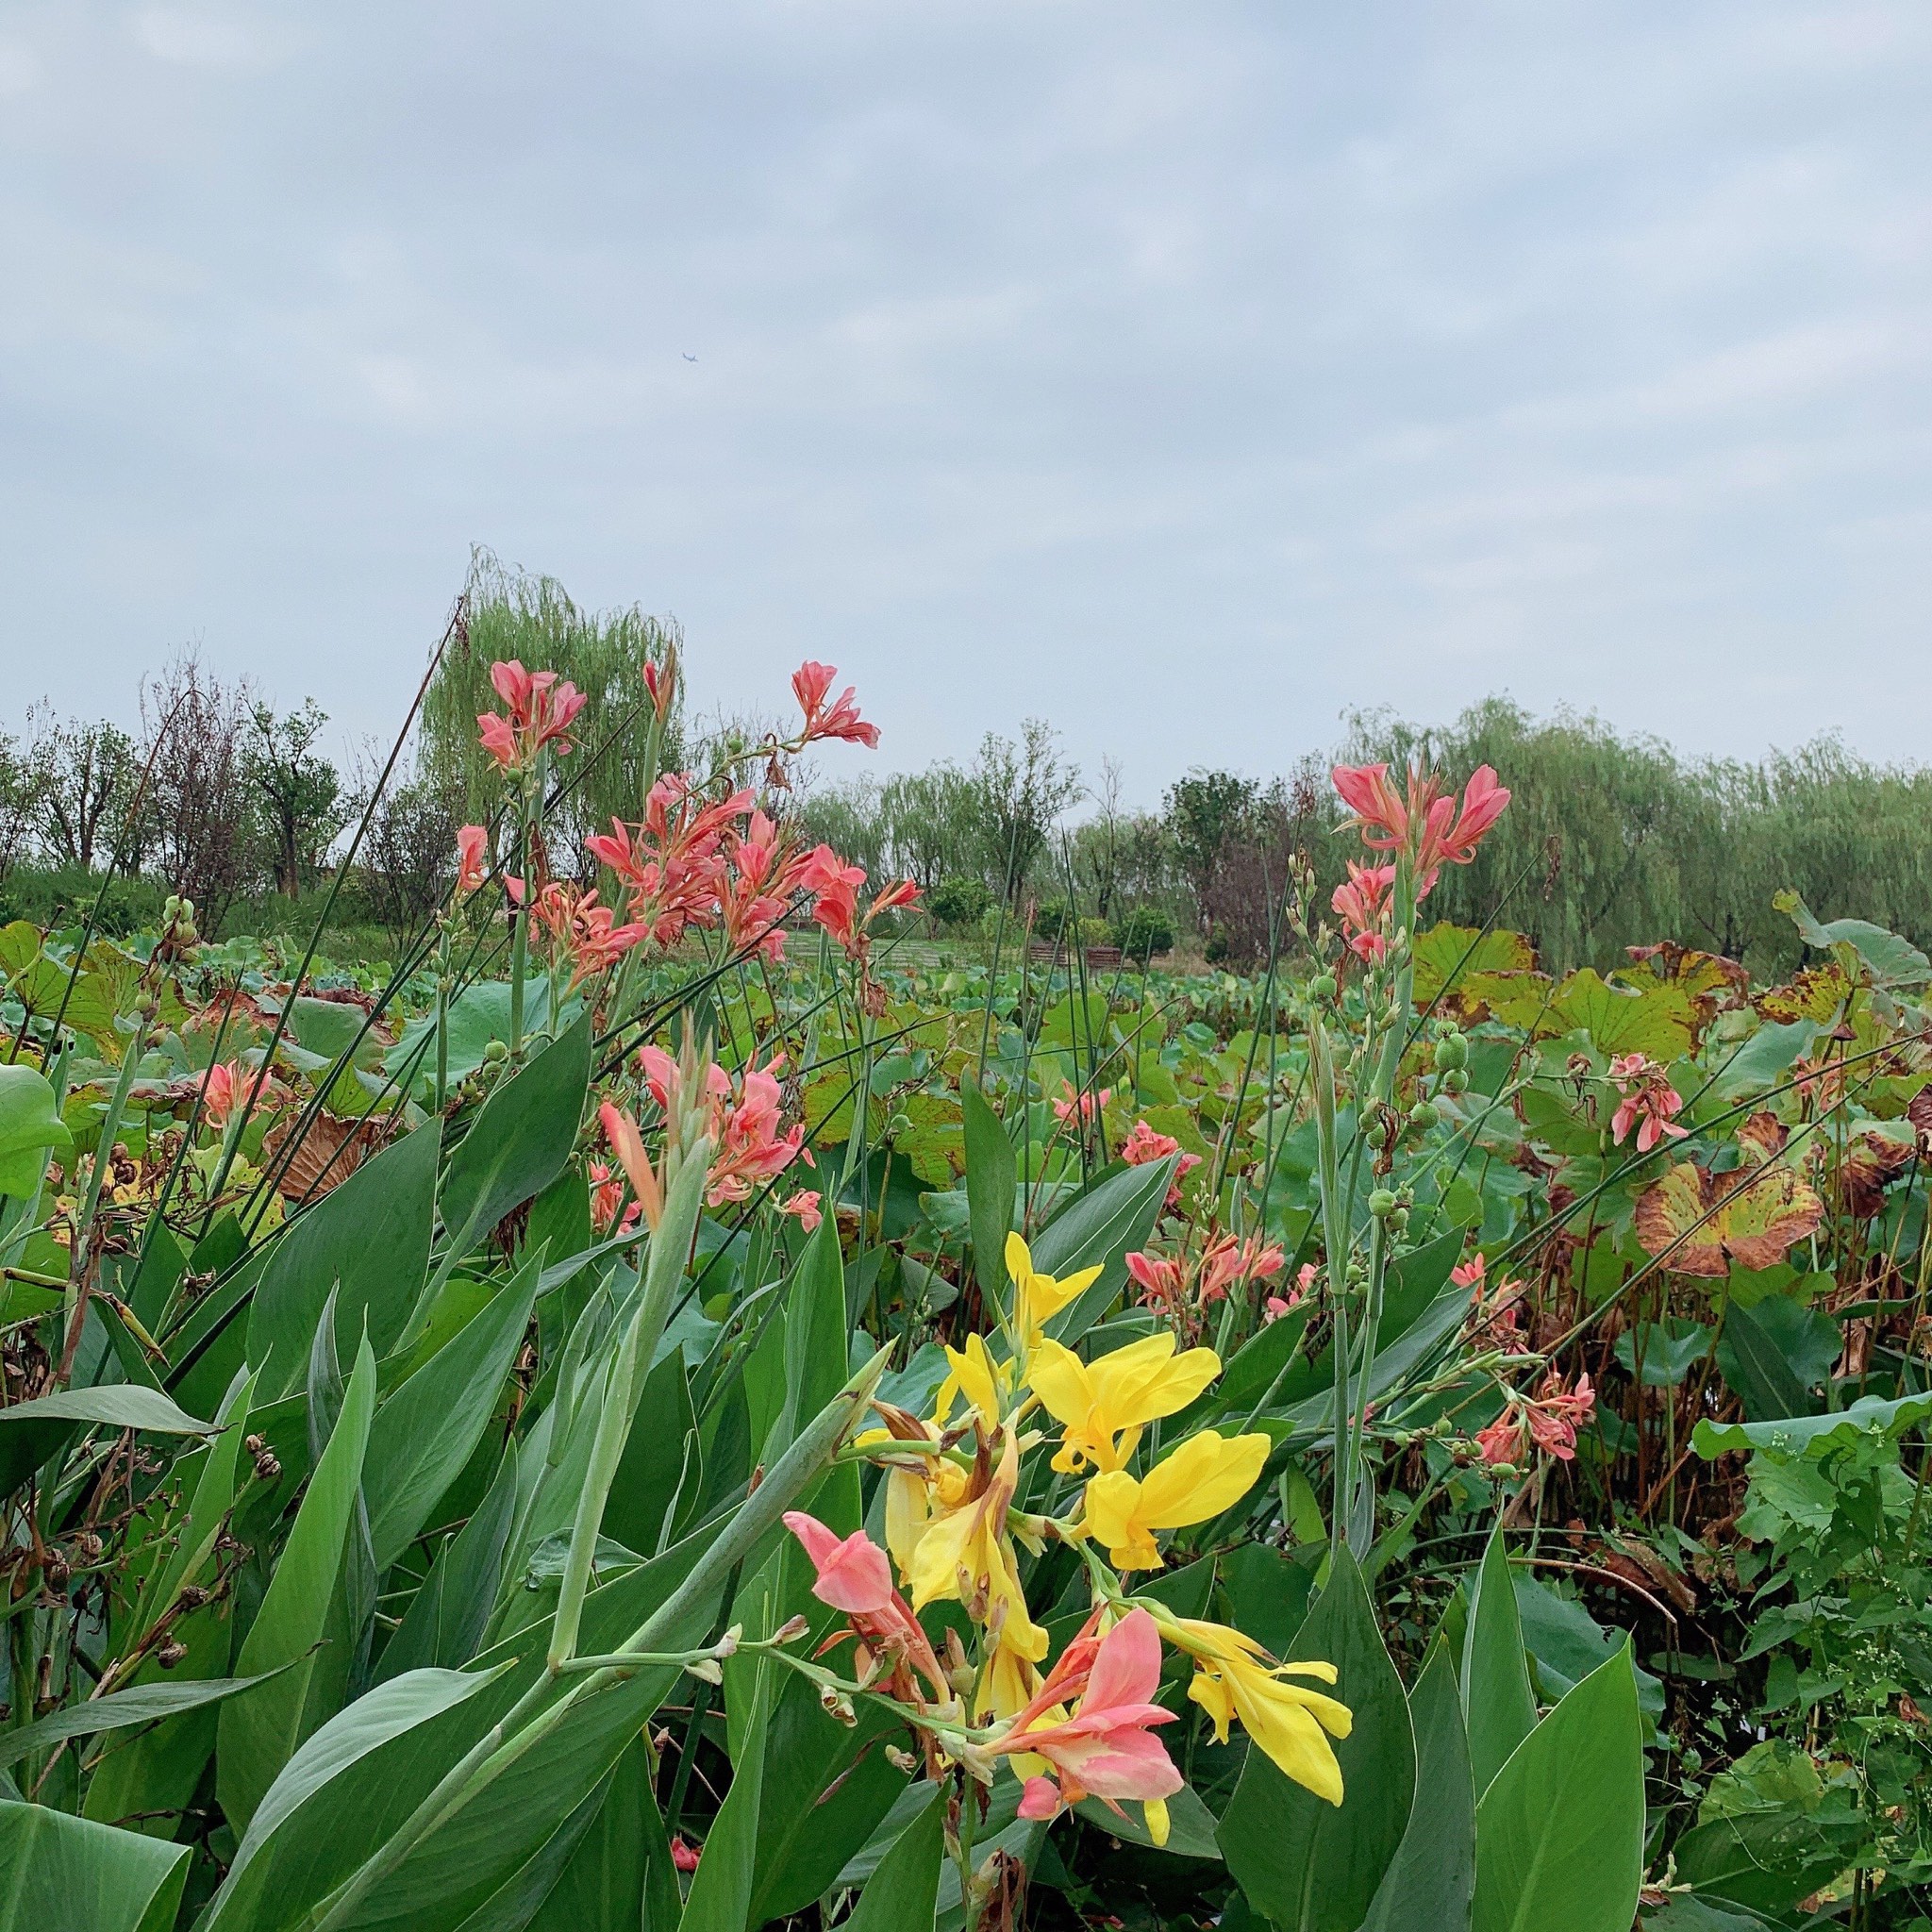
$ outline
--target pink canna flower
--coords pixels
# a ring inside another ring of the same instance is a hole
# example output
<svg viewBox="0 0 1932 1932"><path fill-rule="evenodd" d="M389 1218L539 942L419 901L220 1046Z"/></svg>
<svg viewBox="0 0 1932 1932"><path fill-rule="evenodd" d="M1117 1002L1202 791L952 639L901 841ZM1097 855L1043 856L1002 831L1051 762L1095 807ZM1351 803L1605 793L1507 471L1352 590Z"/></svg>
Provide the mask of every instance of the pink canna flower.
<svg viewBox="0 0 1932 1932"><path fill-rule="evenodd" d="M1070 1716L1051 1722L1051 1712L1069 1698L1070 1682L1057 1669L1002 1738L989 1747L994 1756L1022 1751L1046 1759L1056 1775L1028 1780L1023 1798L1023 1816L1052 1817L1060 1805L1094 1795L1118 1812L1123 1799L1158 1804L1179 1790L1184 1779L1151 1727L1174 1721L1174 1715L1154 1701L1159 1683L1161 1652L1158 1627L1146 1609L1135 1608L1092 1648L1078 1699Z"/></svg>
<svg viewBox="0 0 1932 1932"><path fill-rule="evenodd" d="M1144 1252L1134 1252L1125 1256L1125 1265L1130 1275L1142 1291L1141 1299L1147 1306L1163 1304L1177 1313L1186 1300L1185 1277L1179 1263L1172 1258Z"/></svg>
<svg viewBox="0 0 1932 1932"><path fill-rule="evenodd" d="M1588 1374L1580 1375L1574 1391L1565 1391L1558 1372L1552 1368L1539 1391L1537 1398L1526 1406L1525 1413L1530 1433L1538 1447L1560 1460L1574 1460L1577 1427L1587 1425L1595 1414L1595 1395Z"/></svg>
<svg viewBox="0 0 1932 1932"><path fill-rule="evenodd" d="M765 1070L748 1066L741 1079L738 1104L719 1108L715 1130L719 1150L712 1162L706 1197L710 1207L747 1201L757 1188L781 1174L804 1151L805 1127L801 1123L785 1131L782 1123L782 1091L775 1075L783 1061L774 1060Z"/></svg>
<svg viewBox="0 0 1932 1932"><path fill-rule="evenodd" d="M599 1118L606 1141L623 1169L649 1226L655 1231L662 1219L663 1194L634 1119L609 1101L600 1105Z"/></svg>
<svg viewBox="0 0 1932 1932"><path fill-rule="evenodd" d="M1389 895L1396 875L1393 864L1366 867L1348 861L1349 879L1335 890L1330 903L1341 919L1350 950L1366 963L1377 963L1386 956L1388 941L1382 928L1386 922Z"/></svg>
<svg viewBox="0 0 1932 1932"><path fill-rule="evenodd" d="M1332 783L1360 829L1365 843L1373 849L1394 850L1404 843L1407 836L1409 818L1406 798L1389 779L1389 766L1383 762L1355 767L1337 765L1331 769Z"/></svg>
<svg viewBox="0 0 1932 1932"><path fill-rule="evenodd" d="M211 1125L224 1128L236 1108L246 1106L257 1076L257 1069L239 1059L226 1063L214 1063L206 1071L202 1097L202 1110ZM260 1108L282 1100L283 1089L271 1077L262 1080L260 1092L255 1096L254 1106Z"/></svg>
<svg viewBox="0 0 1932 1932"><path fill-rule="evenodd" d="M1666 1071L1642 1054L1635 1053L1611 1058L1607 1075L1622 1096L1612 1120L1612 1143L1622 1144L1635 1126L1637 1153L1648 1154L1662 1138L1687 1139L1688 1130L1674 1124L1683 1105L1680 1095L1670 1086Z"/></svg>
<svg viewBox="0 0 1932 1932"><path fill-rule="evenodd" d="M616 926L613 909L598 905L596 891L585 892L561 881L553 881L542 888L532 908L532 915L548 934L558 954L571 964L568 991L607 969L647 935L645 926L637 924ZM521 904L521 880L511 880L511 897Z"/></svg>
<svg viewBox="0 0 1932 1932"><path fill-rule="evenodd" d="M674 1867L679 1872L689 1874L697 1872L702 1855L701 1848L694 1847L680 1834L674 1834L670 1841L670 1851Z"/></svg>
<svg viewBox="0 0 1932 1932"><path fill-rule="evenodd" d="M849 687L835 699L827 702L837 668L808 659L792 675L792 689L806 717L800 741L807 743L828 739L843 740L875 748L879 740L879 728L860 719L853 687Z"/></svg>
<svg viewBox="0 0 1932 1932"><path fill-rule="evenodd" d="M1501 1417L1478 1433L1475 1440L1481 1458L1487 1466L1507 1465L1520 1468L1524 1455L1524 1431L1521 1419L1511 1407Z"/></svg>
<svg viewBox="0 0 1932 1932"><path fill-rule="evenodd" d="M1356 767L1335 766L1331 778L1367 845L1375 851L1407 851L1414 867L1418 900L1427 895L1443 863L1470 864L1483 837L1492 828L1510 800L1510 792L1499 784L1493 768L1484 764L1474 773L1459 796L1446 790L1439 776L1411 767L1401 789L1391 780L1386 763Z"/></svg>
<svg viewBox="0 0 1932 1932"><path fill-rule="evenodd" d="M781 1520L802 1544L817 1574L811 1591L819 1600L844 1613L859 1646L859 1675L863 1678L874 1657L890 1674L893 1693L908 1703L924 1705L917 1680L923 1677L932 1690L934 1701L945 1703L954 1695L929 1641L909 1606L894 1588L888 1554L873 1542L862 1528L842 1539L822 1522L804 1511L787 1511Z"/></svg>
<svg viewBox="0 0 1932 1932"><path fill-rule="evenodd" d="M796 1217L805 1234L814 1233L822 1224L821 1191L801 1190L794 1192L780 1205L779 1212Z"/></svg>
<svg viewBox="0 0 1932 1932"><path fill-rule="evenodd" d="M491 711L478 716L479 737L483 747L506 773L522 772L543 746L554 743L559 754L568 754L573 747L565 733L587 701L583 693L550 671L528 673L518 659L493 663L491 674L493 687L509 710L508 718Z"/></svg>
<svg viewBox="0 0 1932 1932"><path fill-rule="evenodd" d="M605 1162L591 1160L588 1169L591 1191L592 1228L601 1235L629 1233L641 1214L641 1204L636 1200L625 1207L625 1180Z"/></svg>
<svg viewBox="0 0 1932 1932"><path fill-rule="evenodd" d="M1063 1124L1078 1121L1082 1124L1091 1124L1112 1097L1113 1089L1075 1091L1068 1084L1064 1097L1054 1100L1052 1106L1057 1120Z"/></svg>
<svg viewBox="0 0 1932 1932"><path fill-rule="evenodd" d="M458 898L466 897L480 888L488 879L490 871L487 832L482 825L472 824L459 827L457 834L458 874L455 891Z"/></svg>
<svg viewBox="0 0 1932 1932"><path fill-rule="evenodd" d="M1237 1243L1231 1236L1223 1236L1203 1253L1197 1292L1203 1305L1224 1298L1234 1285L1268 1279L1279 1274L1287 1262L1283 1250L1252 1236Z"/></svg>
<svg viewBox="0 0 1932 1932"><path fill-rule="evenodd" d="M1153 1129L1145 1120L1138 1120L1119 1148L1119 1156L1125 1164L1137 1166L1180 1156L1164 1206L1171 1209L1180 1205L1180 1184L1189 1173L1203 1164L1203 1157L1182 1151L1178 1141Z"/></svg>

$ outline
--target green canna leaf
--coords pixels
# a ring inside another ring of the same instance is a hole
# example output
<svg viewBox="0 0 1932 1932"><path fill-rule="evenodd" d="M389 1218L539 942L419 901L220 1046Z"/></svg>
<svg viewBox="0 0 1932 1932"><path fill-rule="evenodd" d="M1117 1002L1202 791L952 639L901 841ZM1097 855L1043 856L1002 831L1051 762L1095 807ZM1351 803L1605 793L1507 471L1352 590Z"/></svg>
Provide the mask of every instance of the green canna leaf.
<svg viewBox="0 0 1932 1932"><path fill-rule="evenodd" d="M1340 1674L1334 1694L1351 1707L1352 1734L1335 1746L1345 1783L1344 1804L1337 1808L1287 1778L1262 1752L1250 1745L1240 1781L1218 1833L1227 1865L1252 1905L1286 1932L1357 1932L1407 1827L1416 1778L1416 1754L1407 1697L1387 1653L1357 1562L1345 1545L1336 1555L1329 1583L1292 1645L1291 1659L1332 1661Z"/></svg>
<svg viewBox="0 0 1932 1932"><path fill-rule="evenodd" d="M469 1461L489 1423L529 1322L538 1285L537 1257L532 1257L462 1329L375 1409L363 1478L376 1568L387 1569L430 1520L430 1512Z"/></svg>
<svg viewBox="0 0 1932 1932"><path fill-rule="evenodd" d="M1460 1668L1460 1686L1474 1788L1480 1795L1505 1761L1537 1724L1537 1710L1501 1524L1493 1532L1474 1583L1474 1598L1469 1616Z"/></svg>
<svg viewBox="0 0 1932 1932"><path fill-rule="evenodd" d="M1642 1863L1644 1790L1636 1683L1626 1648L1591 1674L1524 1739L1484 1793L1477 1809L1477 1870L1474 1919L1474 1932L1628 1932L1636 1912Z"/></svg>
<svg viewBox="0 0 1932 1932"><path fill-rule="evenodd" d="M189 1865L190 1848L71 1816L36 1804L0 1803L0 1932L163 1932L174 1924Z"/></svg>
<svg viewBox="0 0 1932 1932"><path fill-rule="evenodd" d="M318 1323L331 1291L335 1298L338 1357L349 1355L366 1328L378 1357L392 1349L420 1290L428 1262L439 1145L439 1124L432 1122L384 1148L293 1221L269 1252L247 1314L247 1357L261 1373L263 1403L301 1389Z"/></svg>
<svg viewBox="0 0 1932 1932"><path fill-rule="evenodd" d="M1004 1306L1008 1279L1004 1253L1006 1238L1011 1226L1017 1174L1015 1154L1003 1124L976 1082L967 1078L961 1082L968 1208L975 1268L981 1293L989 1307Z"/></svg>
<svg viewBox="0 0 1932 1932"><path fill-rule="evenodd" d="M1475 1796L1456 1671L1446 1644L1439 1639L1432 1646L1409 1700L1417 1754L1415 1798L1407 1830L1377 1892L1361 1932L1469 1932L1475 1878Z"/></svg>
<svg viewBox="0 0 1932 1932"><path fill-rule="evenodd" d="M934 1922L943 1854L943 1786L929 1784L927 1800L895 1840L865 1885L856 1910L846 1923L844 1932L924 1932Z"/></svg>
<svg viewBox="0 0 1932 1932"><path fill-rule="evenodd" d="M259 1609L237 1657L236 1675L252 1675L288 1664L296 1666L251 1700L225 1706L217 1737L217 1791L230 1824L244 1829L263 1794L301 1740L314 1647L322 1637L355 1515L373 1410L376 1374L374 1355L364 1340L346 1391L343 1408L311 1480Z"/></svg>

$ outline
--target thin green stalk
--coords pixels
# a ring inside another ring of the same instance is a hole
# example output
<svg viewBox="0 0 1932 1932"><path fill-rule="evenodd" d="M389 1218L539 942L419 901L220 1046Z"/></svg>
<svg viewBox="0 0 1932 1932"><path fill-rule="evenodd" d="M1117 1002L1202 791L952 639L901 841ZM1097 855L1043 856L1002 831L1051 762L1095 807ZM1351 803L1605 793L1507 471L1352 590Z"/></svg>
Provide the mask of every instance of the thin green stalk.
<svg viewBox="0 0 1932 1932"><path fill-rule="evenodd" d="M606 1389L586 1475L579 1494L546 1660L553 1676L573 1657L607 1502L696 1229L712 1145L707 1137L688 1149L669 1191L661 1221L652 1237L637 1308L620 1344Z"/></svg>

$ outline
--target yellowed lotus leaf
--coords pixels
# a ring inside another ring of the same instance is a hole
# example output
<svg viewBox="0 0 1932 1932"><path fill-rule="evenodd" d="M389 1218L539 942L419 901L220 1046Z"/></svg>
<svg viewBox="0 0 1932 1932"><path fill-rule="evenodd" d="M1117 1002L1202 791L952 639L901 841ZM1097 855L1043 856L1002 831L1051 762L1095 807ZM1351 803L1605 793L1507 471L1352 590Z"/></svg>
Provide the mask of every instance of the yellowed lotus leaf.
<svg viewBox="0 0 1932 1932"><path fill-rule="evenodd" d="M1854 990L1854 983L1841 965L1835 960L1799 971L1789 984L1761 992L1753 1003L1766 1019L1785 1024L1802 1019L1824 1024L1831 1023Z"/></svg>
<svg viewBox="0 0 1932 1932"><path fill-rule="evenodd" d="M1567 975L1534 1030L1537 1038L1558 1037L1578 1030L1586 1031L1600 1052L1610 1057L1640 1053L1665 1065L1692 1051L1698 1010L1693 995L1679 984L1657 983L1638 991L1611 986L1591 969L1585 968Z"/></svg>
<svg viewBox="0 0 1932 1932"><path fill-rule="evenodd" d="M1795 1168L1783 1164L1748 1165L1720 1175L1688 1161L1676 1164L1638 1197L1634 1230L1642 1248L1674 1273L1718 1278L1727 1276L1733 1264L1758 1272L1775 1264L1794 1243L1811 1234L1822 1222L1824 1208L1817 1192Z"/></svg>
<svg viewBox="0 0 1932 1932"><path fill-rule="evenodd" d="M1536 951L1526 937L1514 932L1466 927L1443 922L1418 936L1412 948L1414 991L1418 1005L1428 1005L1452 984L1465 992L1472 978L1481 975L1528 974L1536 968Z"/></svg>

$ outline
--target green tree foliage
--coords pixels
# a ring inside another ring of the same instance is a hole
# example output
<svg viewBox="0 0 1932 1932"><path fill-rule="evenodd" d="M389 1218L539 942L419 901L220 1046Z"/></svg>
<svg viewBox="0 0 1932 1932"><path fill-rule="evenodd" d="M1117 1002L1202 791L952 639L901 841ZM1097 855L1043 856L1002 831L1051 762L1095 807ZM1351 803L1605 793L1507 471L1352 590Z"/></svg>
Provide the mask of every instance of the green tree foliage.
<svg viewBox="0 0 1932 1932"><path fill-rule="evenodd" d="M242 753L243 772L255 793L269 861L277 891L293 899L317 877L329 846L348 816L341 775L331 762L314 748L327 718L311 697L298 709L277 719L271 705L255 704Z"/></svg>
<svg viewBox="0 0 1932 1932"><path fill-rule="evenodd" d="M1559 966L1620 961L1626 948L1666 938L1728 955L1770 974L1795 962L1799 947L1790 922L1771 905L1775 891L1793 887L1824 920L1855 912L1923 942L1932 935L1932 771L1875 767L1830 738L1757 762L1687 759L1656 739L1621 736L1597 718L1563 712L1541 722L1505 699L1488 699L1441 730L1424 731L1376 713L1352 720L1349 758L1428 761L1457 776L1489 762L1512 791L1511 807L1471 867L1446 869L1429 903L1431 915L1477 925L1501 908L1504 922L1530 933L1546 959Z"/></svg>
<svg viewBox="0 0 1932 1932"><path fill-rule="evenodd" d="M487 821L500 795L500 778L477 741L476 717L503 707L489 680L491 662L511 659L558 673L588 696L573 735L577 743L600 752L575 768L583 774L561 824L552 824L559 850L575 842L570 834L605 827L611 817L636 819L641 808L649 704L641 675L645 663L662 663L682 645L675 620L649 615L637 606L595 613L579 608L556 579L504 566L491 552L479 548L473 556L462 631L443 658L424 703L421 751L423 773L462 821Z"/></svg>

